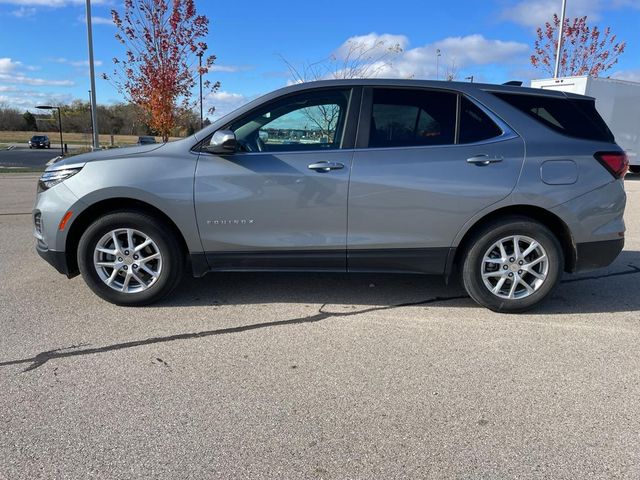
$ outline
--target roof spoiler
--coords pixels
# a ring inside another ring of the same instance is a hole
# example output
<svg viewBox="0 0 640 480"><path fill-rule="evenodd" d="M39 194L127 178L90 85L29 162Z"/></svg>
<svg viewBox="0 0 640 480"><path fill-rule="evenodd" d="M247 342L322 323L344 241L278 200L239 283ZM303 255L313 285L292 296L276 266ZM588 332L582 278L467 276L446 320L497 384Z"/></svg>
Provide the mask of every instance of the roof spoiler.
<svg viewBox="0 0 640 480"><path fill-rule="evenodd" d="M509 81L504 83L501 85L508 86L522 86L523 82L521 81Z"/></svg>

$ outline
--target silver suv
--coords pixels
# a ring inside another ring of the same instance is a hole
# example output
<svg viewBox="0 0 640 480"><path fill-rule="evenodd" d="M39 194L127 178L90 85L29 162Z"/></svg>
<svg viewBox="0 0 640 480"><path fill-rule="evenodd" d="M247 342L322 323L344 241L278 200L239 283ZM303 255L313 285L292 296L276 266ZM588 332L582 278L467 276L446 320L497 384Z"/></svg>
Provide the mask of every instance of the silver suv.
<svg viewBox="0 0 640 480"><path fill-rule="evenodd" d="M103 299L121 305L144 305L161 299L177 285L187 267L196 278L210 271L292 271L417 273L449 276L459 273L466 290L475 301L495 311L520 312L538 303L556 287L562 274L609 265L623 248L625 194L622 181L629 162L596 110L593 98L520 87L446 82L389 80L320 81L287 87L253 101L192 136L176 142L79 155L53 164L41 176L33 215L38 253L69 278L81 272L88 286Z"/></svg>

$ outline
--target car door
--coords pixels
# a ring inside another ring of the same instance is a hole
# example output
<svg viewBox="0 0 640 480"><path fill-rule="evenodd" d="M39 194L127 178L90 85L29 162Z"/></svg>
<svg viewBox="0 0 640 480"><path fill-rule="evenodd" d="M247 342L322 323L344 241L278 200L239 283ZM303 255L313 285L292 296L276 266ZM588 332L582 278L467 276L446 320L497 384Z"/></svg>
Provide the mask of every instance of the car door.
<svg viewBox="0 0 640 480"><path fill-rule="evenodd" d="M509 195L517 181L524 157L524 142L495 116L470 99L453 91L418 89L373 88L365 90L356 151L354 155L348 205L348 267L349 271L384 270L440 274L444 272L447 255L457 233L474 214Z"/></svg>
<svg viewBox="0 0 640 480"><path fill-rule="evenodd" d="M210 267L215 270L252 269L278 270L297 269L345 271L346 264L347 195L360 93L348 87L307 91L287 96L268 103L229 123L225 128L234 131L239 147L235 153L228 155L200 154L195 177L195 196L196 214L202 242Z"/></svg>

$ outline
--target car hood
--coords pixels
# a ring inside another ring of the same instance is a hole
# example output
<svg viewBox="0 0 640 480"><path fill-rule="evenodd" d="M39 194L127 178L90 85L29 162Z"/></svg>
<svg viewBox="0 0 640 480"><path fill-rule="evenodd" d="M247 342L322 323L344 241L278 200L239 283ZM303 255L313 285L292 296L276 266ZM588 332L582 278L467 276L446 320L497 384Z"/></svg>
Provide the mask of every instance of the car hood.
<svg viewBox="0 0 640 480"><path fill-rule="evenodd" d="M48 164L47 171L68 168L81 167L90 162L107 160L113 158L123 158L148 153L161 148L166 144L158 143L147 145L133 146L96 151L67 157L59 157Z"/></svg>

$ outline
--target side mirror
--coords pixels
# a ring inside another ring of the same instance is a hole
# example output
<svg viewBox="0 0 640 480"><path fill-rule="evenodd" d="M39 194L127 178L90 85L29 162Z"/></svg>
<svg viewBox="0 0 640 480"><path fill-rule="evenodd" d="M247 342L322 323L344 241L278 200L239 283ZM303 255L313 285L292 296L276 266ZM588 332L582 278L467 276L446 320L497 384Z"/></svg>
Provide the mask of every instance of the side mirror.
<svg viewBox="0 0 640 480"><path fill-rule="evenodd" d="M215 132L211 139L209 144L204 146L204 150L211 153L220 154L227 154L234 153L237 148L237 140L234 132L230 130L220 130Z"/></svg>

